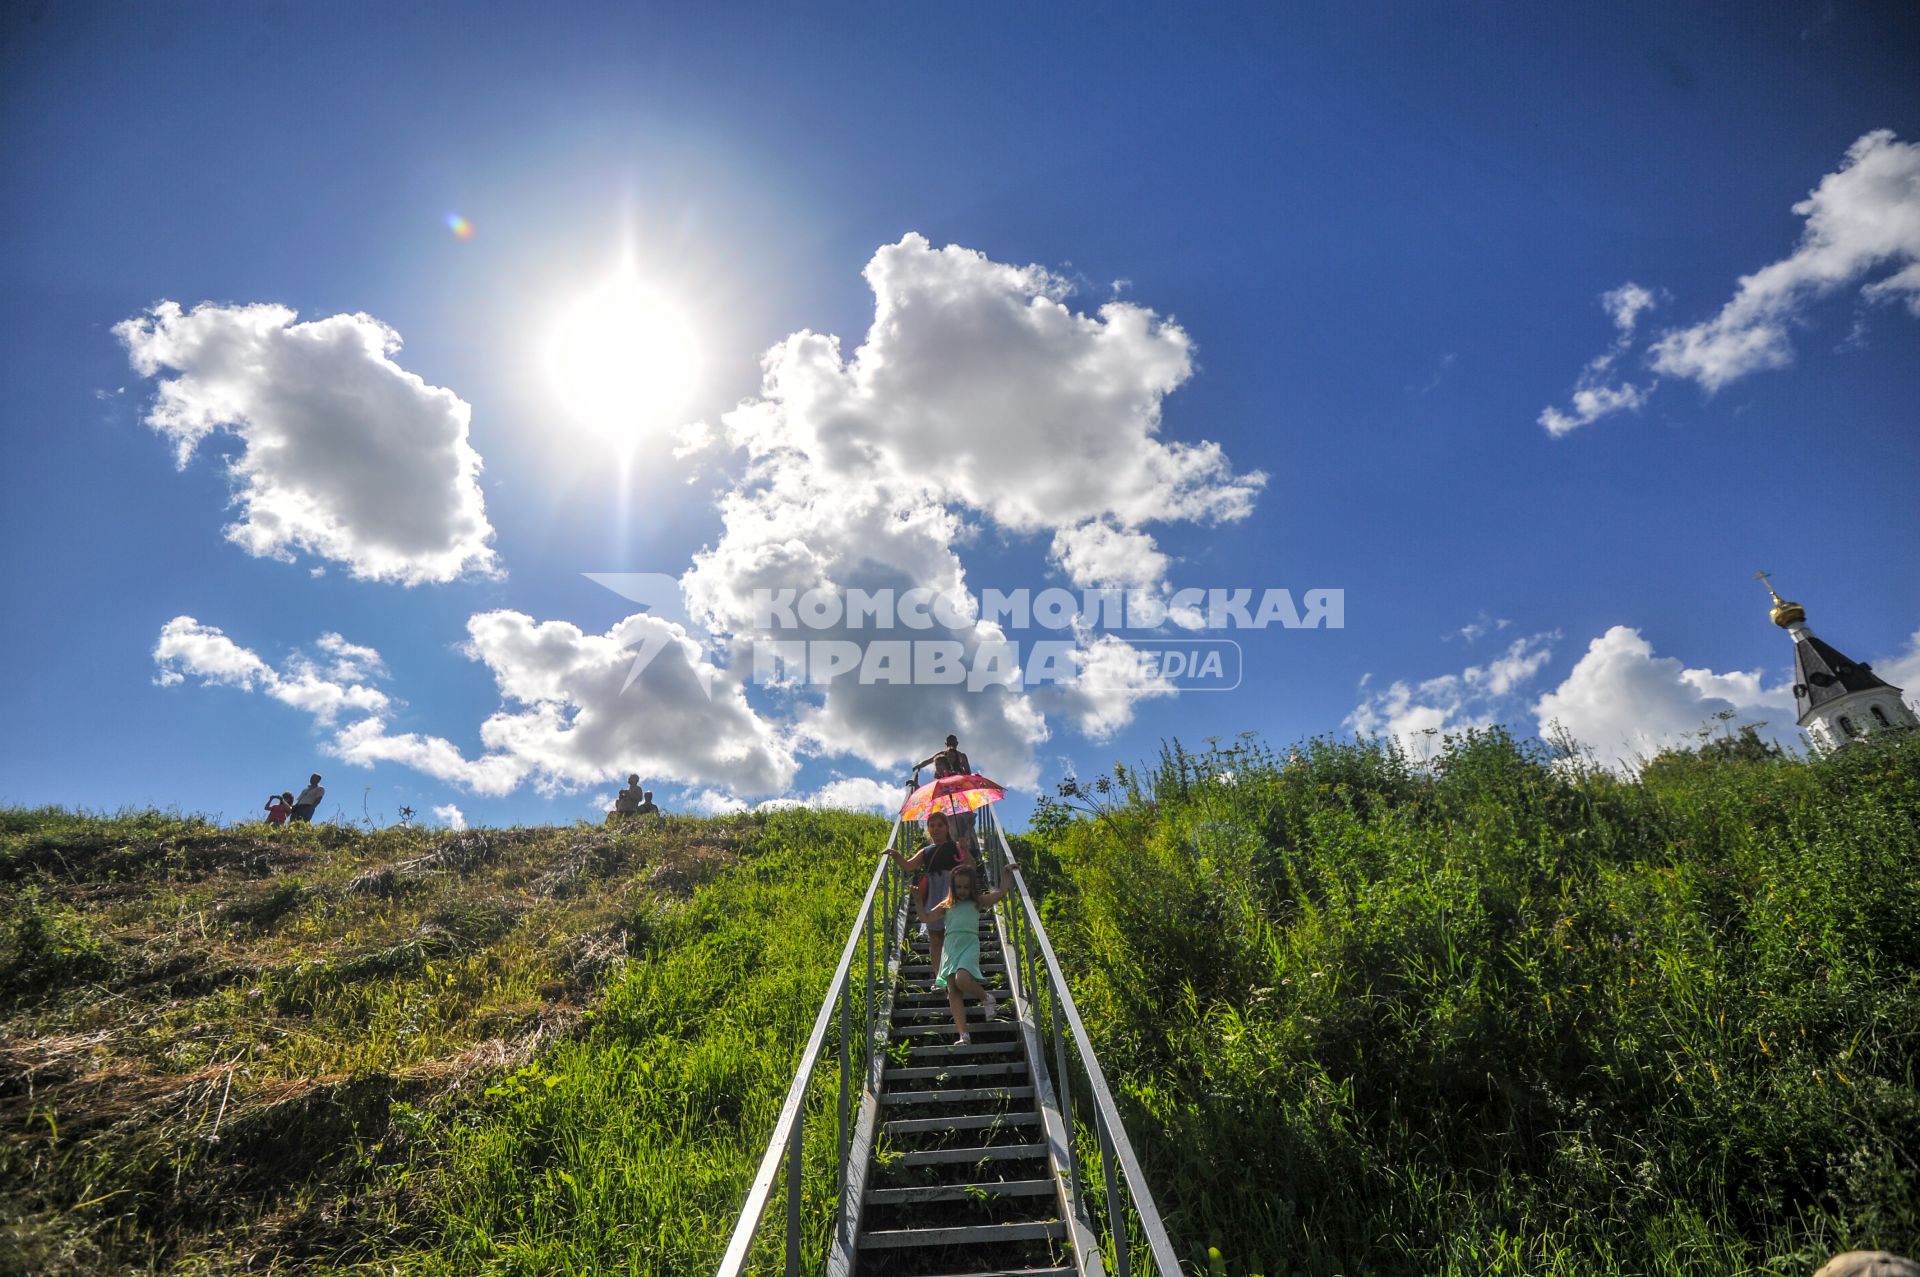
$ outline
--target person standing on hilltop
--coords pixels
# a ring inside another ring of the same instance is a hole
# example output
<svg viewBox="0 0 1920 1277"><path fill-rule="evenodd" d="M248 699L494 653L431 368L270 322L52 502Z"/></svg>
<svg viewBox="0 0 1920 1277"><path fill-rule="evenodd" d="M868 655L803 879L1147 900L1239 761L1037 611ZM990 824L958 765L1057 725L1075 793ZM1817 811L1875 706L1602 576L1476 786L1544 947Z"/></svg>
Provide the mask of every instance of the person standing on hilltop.
<svg viewBox="0 0 1920 1277"><path fill-rule="evenodd" d="M929 766L933 767L936 780L951 775L962 775L971 774L973 770L967 755L960 751L956 735L950 733L945 739L945 748L924 760L914 765L913 771L917 773Z"/></svg>
<svg viewBox="0 0 1920 1277"><path fill-rule="evenodd" d="M946 736L944 749L915 765L914 770L916 786L919 772L927 766L932 766L936 780L951 776L969 775L974 772L967 755L959 749L956 734ZM954 838L976 856L978 847L974 834L974 813L970 810L952 812L951 826Z"/></svg>
<svg viewBox="0 0 1920 1277"><path fill-rule="evenodd" d="M321 784L322 777L319 773L311 774L309 785L301 792L292 809L290 818L293 823L310 823L320 803L323 799L325 791Z"/></svg>
<svg viewBox="0 0 1920 1277"><path fill-rule="evenodd" d="M291 816L293 807L293 796L290 791L279 795L271 795L265 805L267 823L271 826L280 826L286 824Z"/></svg>
<svg viewBox="0 0 1920 1277"><path fill-rule="evenodd" d="M640 786L640 776L636 773L628 775L628 785L617 794L614 808L610 816L623 819L640 813L647 796Z"/></svg>

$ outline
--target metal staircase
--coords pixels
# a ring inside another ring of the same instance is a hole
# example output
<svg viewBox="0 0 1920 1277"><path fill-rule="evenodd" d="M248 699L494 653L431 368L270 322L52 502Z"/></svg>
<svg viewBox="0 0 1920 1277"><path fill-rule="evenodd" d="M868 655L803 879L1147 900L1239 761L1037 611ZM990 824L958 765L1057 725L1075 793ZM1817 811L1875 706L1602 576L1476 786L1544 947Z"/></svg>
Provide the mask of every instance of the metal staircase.
<svg viewBox="0 0 1920 1277"><path fill-rule="evenodd" d="M976 818L989 881L1008 886L1011 894L981 921L983 982L1001 999L997 1017L987 1021L979 1004L968 1004L970 1044L958 1045L946 994L931 989L926 939L912 931L905 883L884 859L876 870L719 1271L719 1277L759 1271L826 1272L832 1277L1083 1277L1127 1276L1143 1261L1165 1277L1180 1271L1033 900L988 809ZM830 1165L817 1147L810 1168L805 1137L808 1114L831 1117L837 1092L837 1136ZM783 1250L759 1228L779 1178L785 1179L787 1225ZM831 1234L822 1242L807 1225L805 1201L835 1195ZM1097 1157L1103 1193L1090 1198L1081 1145ZM1077 1120L1073 1097L1085 1093L1092 1120ZM919 830L896 821L889 846ZM838 1070L824 1068L830 1039L837 1048Z"/></svg>

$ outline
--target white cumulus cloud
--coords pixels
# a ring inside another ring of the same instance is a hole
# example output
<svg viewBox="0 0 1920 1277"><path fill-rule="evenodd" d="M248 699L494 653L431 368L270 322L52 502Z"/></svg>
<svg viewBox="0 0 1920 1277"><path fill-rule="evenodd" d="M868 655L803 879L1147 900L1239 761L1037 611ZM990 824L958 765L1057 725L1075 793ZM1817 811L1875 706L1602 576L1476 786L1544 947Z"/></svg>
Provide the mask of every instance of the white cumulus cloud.
<svg viewBox="0 0 1920 1277"><path fill-rule="evenodd" d="M463 812L457 805L451 804L433 806L433 813L440 821L450 829L458 831L467 829L467 820Z"/></svg>
<svg viewBox="0 0 1920 1277"><path fill-rule="evenodd" d="M1616 328L1615 342L1581 371L1567 408L1547 407L1537 422L1556 438L1615 412L1643 408L1664 376L1692 380L1711 392L1751 373L1788 366L1793 360L1791 333L1813 301L1857 284L1867 302L1899 301L1920 316L1920 145L1898 141L1890 129L1867 133L1852 144L1839 167L1791 210L1805 220L1795 251L1741 278L1733 297L1709 320L1663 332L1642 353L1654 374L1639 382L1622 376L1617 367L1634 345L1641 317L1660 302L1655 291L1629 282L1600 299Z"/></svg>
<svg viewBox="0 0 1920 1277"><path fill-rule="evenodd" d="M183 468L203 439L222 428L239 437L243 447L227 464L238 518L225 530L228 538L254 555L290 558L299 550L345 565L355 577L412 585L495 571L492 532L477 479L482 460L469 441L470 407L449 389L431 386L393 361L401 340L393 330L366 314L343 314L301 323L293 310L278 305L198 306L189 311L165 302L114 327L138 373L161 379L146 422L173 442Z"/></svg>
<svg viewBox="0 0 1920 1277"><path fill-rule="evenodd" d="M1163 438L1162 401L1192 374L1192 341L1180 326L1132 303L1109 301L1090 315L1070 308L1066 284L1042 267L1006 265L956 245L937 250L918 234L877 250L864 272L876 302L864 343L848 357L837 337L799 331L767 353L761 395L722 418L726 442L748 454L749 466L722 501L723 532L683 579L691 612L744 659L745 643L774 636L755 621L754 590L967 590L962 550L977 514L1010 534L1053 533L1052 555L1074 581L1158 586L1167 563L1143 525L1171 521L1230 522L1248 515L1266 476L1236 473L1217 444ZM1041 701L1020 686L858 684L842 681L821 689L794 689L793 717L805 748L888 768L924 757L952 730L975 759L990 759L1008 784L1030 784L1037 774L1034 751L1051 731ZM1157 693L1150 684L1105 688L1098 702L1070 705L1074 723L1103 731L1124 720L1130 698ZM1006 636L989 622L953 617L911 638L954 642L966 662ZM803 637L868 643L876 634L840 626Z"/></svg>
<svg viewBox="0 0 1920 1277"><path fill-rule="evenodd" d="M1703 668L1686 668L1678 658L1656 656L1650 643L1634 628L1617 624L1595 640L1559 686L1540 697L1533 707L1543 737L1563 729L1608 767L1624 770L1708 727L1716 727L1715 715L1731 714L1738 723L1756 722L1771 736L1791 738L1795 714L1789 686L1766 687L1760 670L1722 674Z"/></svg>
<svg viewBox="0 0 1920 1277"><path fill-rule="evenodd" d="M1799 244L1791 254L1742 278L1734 295L1713 319L1663 335L1652 347L1653 364L1660 373L1692 379L1712 391L1755 371L1784 367L1792 361L1790 328L1808 303L1883 270L1887 273L1866 283L1862 294L1870 301L1903 301L1911 312L1920 316L1920 145L1897 141L1891 129L1862 135L1849 149L1840 168L1826 176L1792 211L1806 220Z"/></svg>
<svg viewBox="0 0 1920 1277"><path fill-rule="evenodd" d="M262 691L270 697L311 714L321 724L331 725L342 712L384 713L391 703L385 693L360 681L364 670L381 669L377 651L359 647L361 665L323 667L303 653L294 652L278 671L254 652L234 642L221 630L182 614L165 623L151 655L158 668L155 681L162 686L178 685L191 676L205 683ZM339 635L325 635L320 642L323 648L328 639L339 640Z"/></svg>
<svg viewBox="0 0 1920 1277"><path fill-rule="evenodd" d="M1482 664L1469 665L1458 674L1445 674L1416 683L1398 680L1381 689L1368 692L1345 721L1346 728L1360 734L1385 736L1395 741L1412 759L1426 760L1438 752L1445 734L1492 726L1502 721L1515 706L1513 699L1521 686L1536 676L1550 658L1558 632L1546 632L1515 639L1500 655ZM1372 680L1362 679L1363 692Z"/></svg>

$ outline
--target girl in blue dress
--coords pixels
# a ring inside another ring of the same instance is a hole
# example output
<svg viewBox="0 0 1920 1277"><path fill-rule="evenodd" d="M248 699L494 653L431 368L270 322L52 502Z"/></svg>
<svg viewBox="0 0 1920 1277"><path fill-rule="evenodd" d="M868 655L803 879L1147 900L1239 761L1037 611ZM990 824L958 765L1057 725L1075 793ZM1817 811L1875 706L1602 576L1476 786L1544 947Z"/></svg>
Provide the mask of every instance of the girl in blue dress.
<svg viewBox="0 0 1920 1277"><path fill-rule="evenodd" d="M997 1011L997 999L983 984L979 952L980 910L992 908L1009 893L1005 886L975 895L975 867L965 864L952 870L947 897L928 912L930 921L937 919L945 923L945 947L934 987L945 989L957 1032L956 1045L967 1045L972 1039L967 1031L966 996L983 999L983 1019L992 1019ZM1010 860L1006 870L1014 870Z"/></svg>

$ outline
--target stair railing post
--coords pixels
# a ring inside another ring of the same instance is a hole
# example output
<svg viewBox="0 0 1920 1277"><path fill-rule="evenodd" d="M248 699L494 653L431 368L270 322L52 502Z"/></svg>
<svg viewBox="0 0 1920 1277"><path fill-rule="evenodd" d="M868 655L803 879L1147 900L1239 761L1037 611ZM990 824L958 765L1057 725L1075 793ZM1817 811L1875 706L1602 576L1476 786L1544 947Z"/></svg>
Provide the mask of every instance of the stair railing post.
<svg viewBox="0 0 1920 1277"><path fill-rule="evenodd" d="M1057 991L1052 988L1049 976L1049 993L1054 1011L1050 1016L1055 1052L1056 1084L1061 1111L1065 1122L1069 1157L1070 1179L1076 1198L1083 1192L1083 1178L1079 1163L1075 1133L1075 1119L1065 1042L1058 1010L1059 1003Z"/></svg>
<svg viewBox="0 0 1920 1277"><path fill-rule="evenodd" d="M800 1269L800 1243L804 1157L803 1150L804 1102L796 1113L790 1134L787 1158L788 1189L786 1277L798 1277Z"/></svg>
<svg viewBox="0 0 1920 1277"><path fill-rule="evenodd" d="M1109 1224L1114 1246L1114 1265L1116 1277L1129 1277L1129 1232L1124 1214L1120 1188L1107 1119L1100 1105L1095 1104L1096 1129L1099 1143L1103 1179L1106 1189Z"/></svg>
<svg viewBox="0 0 1920 1277"><path fill-rule="evenodd" d="M875 951L874 928L880 922L877 913L868 918L865 931L866 967L866 979L862 1021L862 1032L864 1043L861 1060L862 1067L863 1089L868 1085L872 1076L875 1050L874 1040L875 1030Z"/></svg>
<svg viewBox="0 0 1920 1277"><path fill-rule="evenodd" d="M840 999L839 1069L840 1079L838 1147L839 1187L837 1198L837 1226L843 1227L849 1218L845 1200L847 1154L850 1140L850 1046L851 1026L850 1021L851 979L842 988Z"/></svg>

